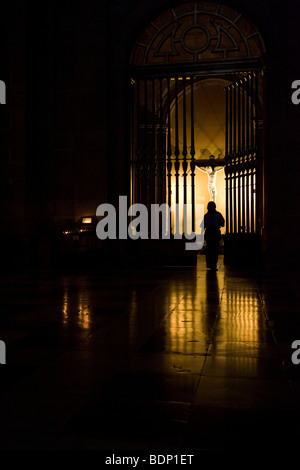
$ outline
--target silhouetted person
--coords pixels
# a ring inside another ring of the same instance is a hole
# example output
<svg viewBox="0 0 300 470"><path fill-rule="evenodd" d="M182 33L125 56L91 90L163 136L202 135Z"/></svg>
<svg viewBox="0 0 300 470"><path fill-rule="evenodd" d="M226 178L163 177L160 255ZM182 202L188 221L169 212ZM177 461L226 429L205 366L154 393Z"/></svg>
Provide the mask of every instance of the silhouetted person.
<svg viewBox="0 0 300 470"><path fill-rule="evenodd" d="M221 239L221 233L220 228L225 226L225 221L221 213L216 210L216 205L214 201L210 201L207 206L207 212L204 216L204 223L206 247L206 267L213 270L217 270L217 265L219 250L219 243Z"/></svg>

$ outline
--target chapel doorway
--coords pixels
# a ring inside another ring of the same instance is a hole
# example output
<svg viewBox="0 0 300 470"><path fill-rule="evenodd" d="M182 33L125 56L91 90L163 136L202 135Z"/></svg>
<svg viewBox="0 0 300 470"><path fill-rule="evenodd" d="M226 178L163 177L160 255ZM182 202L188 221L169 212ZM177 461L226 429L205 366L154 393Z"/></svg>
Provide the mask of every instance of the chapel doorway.
<svg viewBox="0 0 300 470"><path fill-rule="evenodd" d="M225 215L226 227L223 234L225 241L225 262L231 265L245 258L245 253L252 253L248 262L260 254L260 233L264 223L263 106L263 62L264 46L261 36L253 24L240 13L222 5L210 2L191 2L163 13L151 23L138 39L132 53L130 74L131 94L131 151L130 196L131 203L142 203L148 207L152 204L191 204L190 214L181 213L180 225L196 232L199 222L196 217L196 204L202 204L206 207L208 201L215 196L218 209ZM212 168L215 173L215 194L209 189L207 168ZM170 224L172 234L176 231L173 219Z"/></svg>

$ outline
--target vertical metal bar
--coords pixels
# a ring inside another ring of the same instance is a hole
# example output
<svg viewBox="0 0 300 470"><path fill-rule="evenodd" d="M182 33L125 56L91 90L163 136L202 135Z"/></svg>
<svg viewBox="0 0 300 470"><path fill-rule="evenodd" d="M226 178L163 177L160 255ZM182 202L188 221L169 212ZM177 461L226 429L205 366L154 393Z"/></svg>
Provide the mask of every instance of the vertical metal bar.
<svg viewBox="0 0 300 470"><path fill-rule="evenodd" d="M235 156L236 154L237 150L236 127L236 84L235 82L232 86L233 90L233 152Z"/></svg>
<svg viewBox="0 0 300 470"><path fill-rule="evenodd" d="M149 174L150 184L149 199L151 203L156 203L156 163L157 153L156 130L156 121L155 98L155 80L153 77L152 82L152 148L150 164L150 176Z"/></svg>
<svg viewBox="0 0 300 470"><path fill-rule="evenodd" d="M242 231L245 232L245 177L244 170L242 170L242 176L241 180L242 188L241 200L242 216L242 222L241 220L242 226Z"/></svg>
<svg viewBox="0 0 300 470"><path fill-rule="evenodd" d="M195 150L194 131L194 78L192 75L191 80L191 153L190 151L192 159L195 155Z"/></svg>
<svg viewBox="0 0 300 470"><path fill-rule="evenodd" d="M228 154L228 87L226 87L225 90L226 103L225 104L225 157L227 160Z"/></svg>
<svg viewBox="0 0 300 470"><path fill-rule="evenodd" d="M250 129L251 141L251 154L253 158L254 148L254 107L255 103L254 92L254 77L253 73L250 74L251 86L251 120L250 125L251 131Z"/></svg>
<svg viewBox="0 0 300 470"><path fill-rule="evenodd" d="M133 196L133 178L134 173L133 169L135 168L135 162L136 150L134 138L135 107L134 104L134 88L133 83L131 78L129 89L130 95L130 156L129 189L129 197L130 205L132 204Z"/></svg>
<svg viewBox="0 0 300 470"><path fill-rule="evenodd" d="M229 91L229 99L230 103L229 110L229 150L230 158L232 158L233 149L232 142L232 86L230 86Z"/></svg>
<svg viewBox="0 0 300 470"><path fill-rule="evenodd" d="M138 78L137 83L137 145L137 151L136 172L136 191L135 189L136 197L136 201L133 202L140 202L141 200L141 132L140 128L141 118L141 112L140 91L140 81Z"/></svg>
<svg viewBox="0 0 300 470"><path fill-rule="evenodd" d="M237 192L238 190L237 197L237 229L238 233L241 233L241 178L240 171L238 168L237 187Z"/></svg>
<svg viewBox="0 0 300 470"><path fill-rule="evenodd" d="M180 165L179 160L179 152L180 154L179 145L179 125L178 104L178 77L176 77L175 80L175 167L176 189L176 204L179 204L179 169ZM179 229L179 227L176 228Z"/></svg>
<svg viewBox="0 0 300 470"><path fill-rule="evenodd" d="M254 198L254 193L255 189L254 188L255 170L256 169L252 168L251 173L251 233L255 233L255 215Z"/></svg>
<svg viewBox="0 0 300 470"><path fill-rule="evenodd" d="M255 148L256 154L258 151L258 143L259 127L258 129L259 123L259 92L258 88L259 88L258 74L256 71L255 76Z"/></svg>
<svg viewBox="0 0 300 470"><path fill-rule="evenodd" d="M148 200L147 196L148 192L148 137L147 133L148 129L147 130L148 120L148 89L147 78L144 81L144 136L143 151L142 174L142 195L143 193L142 200L143 204L148 205Z"/></svg>
<svg viewBox="0 0 300 470"><path fill-rule="evenodd" d="M240 158L241 152L241 107L240 86L240 82L237 82L237 87L238 99L237 106L238 110L237 121L238 140L237 145L237 151Z"/></svg>
<svg viewBox="0 0 300 470"><path fill-rule="evenodd" d="M260 213L260 208L262 207L260 203L261 194L261 174L260 170L261 166L261 162L259 160L259 143L258 139L259 133L259 92L258 71L255 74L255 136L254 149L256 161L256 165L255 188L255 211L256 225L255 229L259 234L260 229L259 225Z"/></svg>
<svg viewBox="0 0 300 470"><path fill-rule="evenodd" d="M246 195L245 194L246 200L246 229L247 233L250 233L250 206L249 201L250 197L249 192L249 169L247 169L246 178L246 185L245 189Z"/></svg>
<svg viewBox="0 0 300 470"><path fill-rule="evenodd" d="M242 79L241 83L242 95L242 110L241 108L242 120L241 126L242 130L242 145L241 143L242 148L243 160L244 162L245 150L245 83Z"/></svg>
<svg viewBox="0 0 300 470"><path fill-rule="evenodd" d="M248 75L246 82L246 152L248 159L249 157L249 77Z"/></svg>
<svg viewBox="0 0 300 470"><path fill-rule="evenodd" d="M237 189L237 174L236 169L233 174L233 181L234 187L233 185L234 190L233 195L233 209L234 227L234 233L237 233L237 193L236 195Z"/></svg>
<svg viewBox="0 0 300 470"><path fill-rule="evenodd" d="M166 202L166 152L167 154L166 145L167 145L166 138L166 115L164 114L163 105L163 92L164 80L166 79L162 79L161 84L161 89L160 94L161 92L162 113L161 115L162 119L162 151L161 156L162 166L161 170L162 174L162 189L163 193L161 202L164 203Z"/></svg>
<svg viewBox="0 0 300 470"><path fill-rule="evenodd" d="M260 233L260 229L258 223L259 219L258 218L259 214L258 213L259 208L258 203L259 203L258 198L258 190L257 192L258 186L258 180L257 176L258 174L258 170L256 169L254 173L254 182L253 180L254 188L254 227L255 233Z"/></svg>
<svg viewBox="0 0 300 470"><path fill-rule="evenodd" d="M186 79L184 76L183 83L183 152L182 150L183 158L183 167L184 189L184 196L183 198L184 204L187 204L187 160L186 162L187 156L187 140L186 129L187 125L186 118ZM186 214L183 215L186 216Z"/></svg>
<svg viewBox="0 0 300 470"><path fill-rule="evenodd" d="M233 210L232 203L233 205L232 183L232 88L230 85L228 88L228 98L229 102L228 111L228 130L229 148L229 152L227 166L229 174L229 191L228 195L229 201L228 199L229 218L230 222L229 225L230 229L230 233L233 233Z"/></svg>
<svg viewBox="0 0 300 470"><path fill-rule="evenodd" d="M226 197L225 204L226 214L225 218L226 226L226 232L229 232L229 228L228 224L229 220L229 199L228 195L229 187L229 176L226 170L228 169L225 166L225 199Z"/></svg>
<svg viewBox="0 0 300 470"><path fill-rule="evenodd" d="M225 198L226 221L225 219L226 225L226 232L228 233L230 232L229 215L229 200L230 202L229 193L229 181L228 160L228 133L229 129L228 122L228 87L226 87L225 90L225 159L226 163L225 170Z"/></svg>
<svg viewBox="0 0 300 470"><path fill-rule="evenodd" d="M182 151L183 157L182 167L183 171L183 204L184 202L183 211L184 233L187 233L187 210L186 212L187 204L187 149L187 131L186 108L186 77L183 77L183 147Z"/></svg>
<svg viewBox="0 0 300 470"><path fill-rule="evenodd" d="M192 75L191 80L191 153L190 151L191 157L191 161L190 165L191 173L191 192L192 214L192 231L195 232L195 160L194 162L195 156L195 143L194 136L195 138L194 131L194 78Z"/></svg>
<svg viewBox="0 0 300 470"><path fill-rule="evenodd" d="M251 221L250 217L251 211L251 193L250 195L251 187L251 169L247 168L246 183L246 219L247 233L251 233ZM250 144L249 141L249 123L250 119L249 100L250 97L249 74L246 79L246 136L246 162L249 162L249 154L250 150L249 148Z"/></svg>
<svg viewBox="0 0 300 470"><path fill-rule="evenodd" d="M226 213L225 217L226 227L226 232L229 233L229 193L228 195L229 189L229 178L228 169L227 165L225 167L225 209ZM225 158L226 164L228 163L228 87L226 87L225 90Z"/></svg>
<svg viewBox="0 0 300 470"><path fill-rule="evenodd" d="M163 95L162 82L162 78L160 78L159 83L159 112L160 116L159 125L159 150L158 159L159 177L158 181L159 191L159 203L164 202L165 196L164 197L165 191L165 176L164 172L165 164L165 148L164 137L163 106Z"/></svg>
<svg viewBox="0 0 300 470"><path fill-rule="evenodd" d="M238 168L238 202L237 200L238 206L238 223L237 221L238 227L238 233L241 233L241 213L242 209L241 204L241 173L240 169L241 159L241 127L240 123L241 113L240 87L240 83L239 80L236 84L237 92L237 145L238 163L239 167Z"/></svg>
<svg viewBox="0 0 300 470"><path fill-rule="evenodd" d="M233 210L233 174L231 169L230 178L230 233L233 233L234 229L233 224L234 211Z"/></svg>
<svg viewBox="0 0 300 470"><path fill-rule="evenodd" d="M245 155L245 80L241 80L240 84L241 88L241 152L242 158L241 156L242 172L242 199L241 203L242 207L242 222L243 232L247 231L246 230L246 210L245 203L246 191L245 186L246 184L244 167Z"/></svg>
<svg viewBox="0 0 300 470"><path fill-rule="evenodd" d="M233 141L233 85L231 85L230 90L230 121L229 119L230 125L230 143L231 173L231 190L230 194L231 198L231 202L230 206L231 210L231 233L235 233L235 206L234 202L235 198L235 178L234 167L232 169L232 163L234 166L233 160L233 150L234 146Z"/></svg>
<svg viewBox="0 0 300 470"><path fill-rule="evenodd" d="M167 173L168 183L168 204L170 208L171 206L171 185L172 167L172 163L171 158L172 154L171 141L171 101L170 82L170 78L168 78L167 81L167 102L168 126L167 147L167 156L168 160L167 163L167 167L168 175Z"/></svg>

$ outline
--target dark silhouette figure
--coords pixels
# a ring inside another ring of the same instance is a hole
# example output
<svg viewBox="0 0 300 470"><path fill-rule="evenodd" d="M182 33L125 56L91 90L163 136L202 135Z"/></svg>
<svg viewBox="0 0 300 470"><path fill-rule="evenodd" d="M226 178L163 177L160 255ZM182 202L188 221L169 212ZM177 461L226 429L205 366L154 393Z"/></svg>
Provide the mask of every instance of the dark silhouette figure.
<svg viewBox="0 0 300 470"><path fill-rule="evenodd" d="M224 227L225 221L221 213L216 210L216 205L214 201L210 201L207 206L207 212L204 216L204 223L206 247L206 264L207 268L213 270L217 270L217 265L219 250L219 243L221 239L221 234L220 227Z"/></svg>

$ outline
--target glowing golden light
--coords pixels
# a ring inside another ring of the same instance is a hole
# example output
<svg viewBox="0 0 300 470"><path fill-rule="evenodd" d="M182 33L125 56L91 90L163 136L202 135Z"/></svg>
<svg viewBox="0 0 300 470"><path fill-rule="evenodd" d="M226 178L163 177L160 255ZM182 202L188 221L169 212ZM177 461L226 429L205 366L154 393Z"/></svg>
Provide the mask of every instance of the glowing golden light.
<svg viewBox="0 0 300 470"><path fill-rule="evenodd" d="M220 79L207 79L194 84L194 102L202 105L195 106L193 119L194 133L194 145L197 159L208 159L210 155L214 155L216 159L224 158L225 148L225 103L224 86L227 82ZM171 189L172 205L178 201L181 215L183 213L184 193L184 173L182 165L183 156L179 155L180 166L178 179L176 178L175 165L175 150L178 142L180 151L182 151L184 138L183 130L186 129L185 137L187 149L191 152L191 131L192 127L191 114L191 89L190 85L185 88L186 96L186 109L184 110L183 91L178 94L177 111L175 101L171 104L170 126L171 134L172 164ZM208 188L208 176L196 167L194 180L195 188L195 204L204 204L204 212L210 199ZM225 173L223 168L216 175L216 202L218 211L225 214ZM187 193L187 205L192 203L192 180L190 163L188 163L186 179ZM181 216L179 221L180 233L183 233L183 217ZM188 215L187 223L188 233L191 226L191 216ZM201 221L195 220L195 229L199 226ZM172 230L174 234L174 215L172 221ZM187 161L191 162L191 156L188 152ZM176 122L176 112L178 120L178 126ZM222 233L226 232L224 227ZM177 180L178 187L176 192Z"/></svg>
<svg viewBox="0 0 300 470"><path fill-rule="evenodd" d="M78 316L77 321L78 325L84 329L89 329L91 321L91 317L90 306L89 304L87 305L86 299L81 292L79 295L79 303Z"/></svg>
<svg viewBox="0 0 300 470"><path fill-rule="evenodd" d="M68 294L67 290L64 291L63 304L63 324L68 324L69 318L68 306L69 304Z"/></svg>
<svg viewBox="0 0 300 470"><path fill-rule="evenodd" d="M179 174L178 183L178 194L179 216L178 226L177 228L176 223L174 211L172 211L171 218L172 233L176 231L181 234L185 233L192 233L192 217L191 210L187 212L186 217L186 229L185 231L183 209L184 205L184 177L183 170L180 170ZM176 202L176 178L175 174L172 174L171 181L171 198L172 196L171 206L175 206ZM186 203L191 205L191 193L190 189L191 185L190 178L189 174L186 178L187 189L186 196ZM201 222L200 220L199 226Z"/></svg>
<svg viewBox="0 0 300 470"><path fill-rule="evenodd" d="M91 224L92 222L92 217L82 217L81 222L81 223L86 224Z"/></svg>
<svg viewBox="0 0 300 470"><path fill-rule="evenodd" d="M74 298L70 297L69 291L67 285L64 290L63 303L62 307L63 321L64 326L68 326L75 323L81 328L85 330L89 329L91 324L91 309L89 300L86 296L87 293L79 292L78 297L74 303Z"/></svg>
<svg viewBox="0 0 300 470"><path fill-rule="evenodd" d="M178 79L176 80L181 81L185 78L186 80L190 80L190 77L189 76L183 77L180 76L176 78ZM171 77L171 81L175 81L176 79L175 77Z"/></svg>

